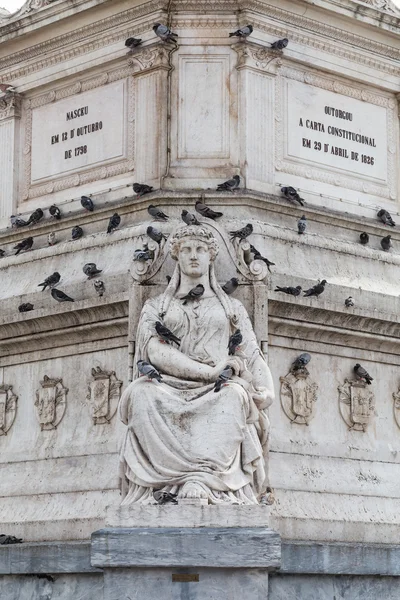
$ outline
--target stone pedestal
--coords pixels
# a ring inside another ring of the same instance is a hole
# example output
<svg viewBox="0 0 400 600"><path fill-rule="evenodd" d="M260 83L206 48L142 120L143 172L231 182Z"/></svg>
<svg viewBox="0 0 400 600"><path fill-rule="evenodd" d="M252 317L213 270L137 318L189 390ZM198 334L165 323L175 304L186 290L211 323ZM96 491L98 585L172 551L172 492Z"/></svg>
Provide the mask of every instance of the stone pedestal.
<svg viewBox="0 0 400 600"><path fill-rule="evenodd" d="M104 600L154 600L161 597L165 600L178 598L185 600L266 600L268 596L268 572L280 568L281 543L279 535L267 527L269 508L261 506L252 507L218 506L136 506L110 510L106 520L109 527L92 534L91 557L92 566L104 569Z"/></svg>

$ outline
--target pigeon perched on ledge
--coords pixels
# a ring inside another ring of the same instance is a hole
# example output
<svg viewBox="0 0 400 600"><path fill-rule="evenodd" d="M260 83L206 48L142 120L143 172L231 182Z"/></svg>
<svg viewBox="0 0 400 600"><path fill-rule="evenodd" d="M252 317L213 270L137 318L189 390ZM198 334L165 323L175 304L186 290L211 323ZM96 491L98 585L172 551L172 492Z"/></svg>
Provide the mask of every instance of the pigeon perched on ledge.
<svg viewBox="0 0 400 600"><path fill-rule="evenodd" d="M200 224L195 215L191 213L186 210L182 210L181 217L182 219L188 226L193 225L200 225Z"/></svg>
<svg viewBox="0 0 400 600"><path fill-rule="evenodd" d="M71 233L72 240L76 240L81 238L82 237L84 233L82 228L79 226L74 226Z"/></svg>
<svg viewBox="0 0 400 600"><path fill-rule="evenodd" d="M298 233L300 234L304 234L306 230L307 226L307 220L305 215L303 215L299 220L297 224L298 228Z"/></svg>
<svg viewBox="0 0 400 600"><path fill-rule="evenodd" d="M380 243L381 243L381 246L384 251L389 251L392 245L391 239L391 235L388 235L383 238L382 239Z"/></svg>
<svg viewBox="0 0 400 600"><path fill-rule="evenodd" d="M232 231L229 232L231 237L231 241L232 241L236 238L237 238L241 241L246 239L247 237L253 233L253 225L249 223L246 226L238 230Z"/></svg>
<svg viewBox="0 0 400 600"><path fill-rule="evenodd" d="M228 180L223 183L218 185L217 187L217 191L228 191L232 192L239 187L240 183L240 176L238 175L234 175L233 178Z"/></svg>
<svg viewBox="0 0 400 600"><path fill-rule="evenodd" d="M370 385L372 383L373 379L363 367L358 363L353 368L354 372L358 379L363 380L366 384Z"/></svg>
<svg viewBox="0 0 400 600"><path fill-rule="evenodd" d="M94 283L94 287L96 292L99 297L101 297L104 295L105 291L105 286L103 281L99 280L95 280Z"/></svg>
<svg viewBox="0 0 400 600"><path fill-rule="evenodd" d="M134 38L135 37L131 37L125 40L125 46L132 50L138 46L142 43L142 39Z"/></svg>
<svg viewBox="0 0 400 600"><path fill-rule="evenodd" d="M82 196L81 199L81 204L84 209L90 212L93 212L94 208L94 204L91 198L87 196Z"/></svg>
<svg viewBox="0 0 400 600"><path fill-rule="evenodd" d="M281 191L287 199L298 202L302 207L305 203L304 199L302 199L294 187L289 186L287 187L283 187L282 186Z"/></svg>
<svg viewBox="0 0 400 600"><path fill-rule="evenodd" d="M14 254L17 255L22 251L27 251L31 249L33 245L34 239L33 241L33 237L28 237L17 244L13 249L17 250L18 251Z"/></svg>
<svg viewBox="0 0 400 600"><path fill-rule="evenodd" d="M294 296L299 296L302 290L302 287L300 286L293 287L289 286L290 287L284 287L276 286L275 290L273 291L277 292L281 292Z"/></svg>
<svg viewBox="0 0 400 600"><path fill-rule="evenodd" d="M136 193L138 198L144 195L153 191L153 187L145 184L134 183L133 185L133 189L135 193Z"/></svg>
<svg viewBox="0 0 400 600"><path fill-rule="evenodd" d="M75 302L74 299L73 299L66 294L60 290L56 288L52 288L51 293L52 297L59 302Z"/></svg>
<svg viewBox="0 0 400 600"><path fill-rule="evenodd" d="M90 279L91 279L95 276L101 273L103 271L98 269L95 263L88 263L84 265L83 270L84 274Z"/></svg>
<svg viewBox="0 0 400 600"><path fill-rule="evenodd" d="M156 23L153 27L154 32L163 42L170 41L176 42L176 37L178 37L178 34L174 33L165 25L158 23Z"/></svg>
<svg viewBox="0 0 400 600"><path fill-rule="evenodd" d="M34 225L38 223L44 216L44 213L42 209L41 208L37 208L30 216L27 222L27 225Z"/></svg>
<svg viewBox="0 0 400 600"><path fill-rule="evenodd" d="M304 291L304 295L305 297L310 296L317 296L317 297L324 292L327 281L324 279L319 283L315 285L307 290Z"/></svg>
<svg viewBox="0 0 400 600"><path fill-rule="evenodd" d="M34 305L30 303L24 303L20 305L19 305L18 309L20 313L28 312L33 310L34 309Z"/></svg>
<svg viewBox="0 0 400 600"><path fill-rule="evenodd" d="M388 225L394 227L395 223L392 218L390 214L387 210L383 209L380 209L377 214L377 217L386 225Z"/></svg>
<svg viewBox="0 0 400 600"><path fill-rule="evenodd" d="M160 244L163 239L167 241L167 236L166 236L160 231L154 227L150 226L148 226L146 232L149 237L154 241L159 244Z"/></svg>
<svg viewBox="0 0 400 600"><path fill-rule="evenodd" d="M147 209L149 214L156 220L164 222L168 221L169 217L162 211L157 207L151 204Z"/></svg>
<svg viewBox="0 0 400 600"><path fill-rule="evenodd" d="M2 534L0 534L0 545L7 545L18 544L23 542L23 540L14 536Z"/></svg>
<svg viewBox="0 0 400 600"><path fill-rule="evenodd" d="M56 285L60 280L61 276L59 272L54 272L54 273L45 279L42 283L38 284L38 286L42 286L42 291L43 291L48 287L52 287Z"/></svg>
<svg viewBox="0 0 400 600"><path fill-rule="evenodd" d="M59 220L61 219L61 212L59 208L54 204L51 207L50 205L49 211L50 215L56 219Z"/></svg>
<svg viewBox="0 0 400 600"><path fill-rule="evenodd" d="M117 212L110 217L109 223L107 229L107 234L111 233L117 229L120 224L121 220L121 218Z"/></svg>
<svg viewBox="0 0 400 600"><path fill-rule="evenodd" d="M305 366L309 363L311 359L311 355L308 353L303 353L297 357L293 363L290 370L293 372L304 369Z"/></svg>
<svg viewBox="0 0 400 600"><path fill-rule="evenodd" d="M366 232L362 232L359 237L360 243L363 245L365 245L369 243L369 236Z"/></svg>
<svg viewBox="0 0 400 600"><path fill-rule="evenodd" d="M213 220L215 220L223 216L223 212L217 212L213 210L205 204L200 200L197 200L195 206L195 210L204 217L209 218Z"/></svg>
<svg viewBox="0 0 400 600"><path fill-rule="evenodd" d="M350 295L345 301L345 305L347 308L352 307L354 307L355 304L353 299Z"/></svg>
<svg viewBox="0 0 400 600"><path fill-rule="evenodd" d="M229 33L229 37L234 37L245 38L249 36L253 31L253 27L250 23L249 25L244 26L235 31L231 33Z"/></svg>
<svg viewBox="0 0 400 600"><path fill-rule="evenodd" d="M20 217L19 216L11 215L10 219L12 228L18 228L27 226L28 223Z"/></svg>
<svg viewBox="0 0 400 600"><path fill-rule="evenodd" d="M283 38L271 43L271 49L282 50L288 46L289 41L287 38Z"/></svg>

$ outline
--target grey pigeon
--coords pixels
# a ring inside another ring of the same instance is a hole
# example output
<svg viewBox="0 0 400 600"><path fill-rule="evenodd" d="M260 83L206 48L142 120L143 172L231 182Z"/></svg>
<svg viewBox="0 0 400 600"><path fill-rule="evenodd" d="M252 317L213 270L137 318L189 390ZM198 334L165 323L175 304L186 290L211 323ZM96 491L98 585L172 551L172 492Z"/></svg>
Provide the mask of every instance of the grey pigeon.
<svg viewBox="0 0 400 600"><path fill-rule="evenodd" d="M380 243L381 243L381 246L384 251L389 251L392 245L391 239L391 235L386 235L388 236L383 237Z"/></svg>
<svg viewBox="0 0 400 600"><path fill-rule="evenodd" d="M364 245L368 244L369 240L369 236L366 232L364 232L359 235L360 242L363 246Z"/></svg>
<svg viewBox="0 0 400 600"><path fill-rule="evenodd" d="M228 191L232 192L239 187L240 183L240 178L238 175L234 175L232 179L228 180L223 183L218 185L217 187L217 191Z"/></svg>
<svg viewBox="0 0 400 600"><path fill-rule="evenodd" d="M236 37L245 38L249 36L253 31L253 27L250 23L249 25L244 26L237 30L231 33L229 33L229 37Z"/></svg>
<svg viewBox="0 0 400 600"><path fill-rule="evenodd" d="M394 227L395 223L392 218L390 214L387 210L383 209L380 209L377 214L377 217L386 225L388 225Z"/></svg>
<svg viewBox="0 0 400 600"><path fill-rule="evenodd" d="M229 352L227 353L230 355L234 355L237 349L243 341L243 337L239 328L230 336L229 340L228 345Z"/></svg>
<svg viewBox="0 0 400 600"><path fill-rule="evenodd" d="M286 187L281 187L281 191L287 199L298 202L299 204L303 206L305 202L294 188L290 186Z"/></svg>
<svg viewBox="0 0 400 600"><path fill-rule="evenodd" d="M184 222L188 225L200 225L195 215L191 213L186 210L182 210L181 217Z"/></svg>
<svg viewBox="0 0 400 600"><path fill-rule="evenodd" d="M12 215L10 218L12 228L18 228L22 227L27 226L28 222L24 220L18 216L16 216Z"/></svg>
<svg viewBox="0 0 400 600"><path fill-rule="evenodd" d="M132 50L142 43L142 39L134 38L135 37L131 37L125 40L125 46L129 48Z"/></svg>
<svg viewBox="0 0 400 600"><path fill-rule="evenodd" d="M52 288L51 293L52 297L59 302L74 302L74 299L73 299L66 294L60 290L56 288Z"/></svg>
<svg viewBox="0 0 400 600"><path fill-rule="evenodd" d="M3 258L5 256L6 252L5 250L1 249L0 250L0 258Z"/></svg>
<svg viewBox="0 0 400 600"><path fill-rule="evenodd" d="M178 494L173 494L162 490L158 490L153 493L154 500L155 499L158 505L163 505L170 503L173 504L178 504L177 495Z"/></svg>
<svg viewBox="0 0 400 600"><path fill-rule="evenodd" d="M159 321L157 321L155 325L155 328L157 333L162 340L168 343L173 342L176 343L179 347L181 339L176 336L164 325Z"/></svg>
<svg viewBox="0 0 400 600"><path fill-rule="evenodd" d="M94 208L94 204L91 198L87 196L82 196L81 199L81 204L84 209L90 212L93 212Z"/></svg>
<svg viewBox="0 0 400 600"><path fill-rule="evenodd" d="M217 379L214 386L214 392L219 392L222 386L223 385L227 383L229 379L231 379L234 373L233 369L231 366L227 365L220 374Z"/></svg>
<svg viewBox="0 0 400 600"><path fill-rule="evenodd" d="M14 536L2 534L0 534L0 545L9 545L22 543L23 540Z"/></svg>
<svg viewBox="0 0 400 600"><path fill-rule="evenodd" d="M57 243L56 236L55 232L50 232L47 237L49 247L50 246L52 246L56 244Z"/></svg>
<svg viewBox="0 0 400 600"><path fill-rule="evenodd" d="M103 271L98 269L95 263L88 263L84 265L83 270L84 274L90 279L99 274Z"/></svg>
<svg viewBox="0 0 400 600"><path fill-rule="evenodd" d="M108 234L116 230L120 224L121 220L121 218L117 212L110 217L109 223L107 228L107 232Z"/></svg>
<svg viewBox="0 0 400 600"><path fill-rule="evenodd" d="M42 209L41 208L37 208L30 216L28 220L27 225L34 225L38 223L44 216L44 213Z"/></svg>
<svg viewBox="0 0 400 600"><path fill-rule="evenodd" d="M193 300L198 300L204 293L205 289L203 285L202 284L198 284L198 285L191 289L187 295L182 298L183 302L184 303L181 304L186 305L188 301Z"/></svg>
<svg viewBox="0 0 400 600"><path fill-rule="evenodd" d="M300 355L299 355L293 363L291 367L291 371L295 371L303 369L310 361L312 356L308 353L304 353Z"/></svg>
<svg viewBox="0 0 400 600"><path fill-rule="evenodd" d="M248 223L246 226L238 230L234 231L230 231L231 241L232 241L236 238L240 239L238 240L243 240L253 233L253 228L252 224Z"/></svg>
<svg viewBox="0 0 400 600"><path fill-rule="evenodd" d="M355 304L353 299L350 295L345 301L345 306L348 307L353 307Z"/></svg>
<svg viewBox="0 0 400 600"><path fill-rule="evenodd" d="M282 50L288 46L289 40L286 38L284 38L271 43L271 48L274 49Z"/></svg>
<svg viewBox="0 0 400 600"><path fill-rule="evenodd" d="M133 189L134 191L137 195L137 197L140 197L144 195L153 191L153 187L145 184L134 183L133 185Z"/></svg>
<svg viewBox="0 0 400 600"><path fill-rule="evenodd" d="M168 41L172 41L176 42L175 38L178 37L178 34L174 33L165 25L158 23L157 23L153 26L153 30L156 35L164 42Z"/></svg>
<svg viewBox="0 0 400 600"><path fill-rule="evenodd" d="M147 376L149 380L155 379L159 382L161 382L162 378L158 370L153 366L149 363L143 360L139 360L138 362L137 360L137 366L140 374L144 376Z"/></svg>
<svg viewBox="0 0 400 600"><path fill-rule="evenodd" d="M162 211L158 208L151 204L147 209L149 214L156 220L165 222L168 221L169 217Z"/></svg>
<svg viewBox="0 0 400 600"><path fill-rule="evenodd" d="M254 260L259 260L263 262L267 265L268 271L271 272L270 266L275 266L275 264L265 257L263 257L259 251L252 245L250 245L250 250L254 256Z"/></svg>
<svg viewBox="0 0 400 600"><path fill-rule="evenodd" d="M134 256L133 260L143 262L145 262L149 260L152 260L153 256L153 252L152 254L149 250L145 250L137 249L134 252Z"/></svg>
<svg viewBox="0 0 400 600"><path fill-rule="evenodd" d="M154 227L150 226L148 226L146 232L149 237L154 241L159 244L160 244L163 239L166 240L167 238L163 233Z"/></svg>
<svg viewBox="0 0 400 600"><path fill-rule="evenodd" d="M233 277L225 283L222 287L223 291L228 295L230 295L235 292L239 284L238 278L234 277Z"/></svg>
<svg viewBox="0 0 400 600"><path fill-rule="evenodd" d="M53 287L60 281L61 277L60 273L58 272L54 272L54 273L46 278L42 283L38 284L38 286L42 286L42 291L43 291L48 287Z"/></svg>
<svg viewBox="0 0 400 600"><path fill-rule="evenodd" d="M299 220L297 224L298 228L298 233L300 234L304 234L306 230L307 224L307 220L304 214Z"/></svg>
<svg viewBox="0 0 400 600"><path fill-rule="evenodd" d="M362 380L369 385L372 383L373 379L363 367L358 363L354 366L353 370L356 375L358 379Z"/></svg>
<svg viewBox="0 0 400 600"><path fill-rule="evenodd" d="M22 303L18 308L18 309L20 313L32 311L34 309L34 305L30 303Z"/></svg>
<svg viewBox="0 0 400 600"><path fill-rule="evenodd" d="M16 255L17 255L22 251L26 251L31 249L33 244L33 237L28 237L17 244L13 249L17 250Z"/></svg>
<svg viewBox="0 0 400 600"><path fill-rule="evenodd" d="M324 279L319 283L315 285L307 290L304 291L304 296L318 296L323 293L327 281Z"/></svg>
<svg viewBox="0 0 400 600"><path fill-rule="evenodd" d="M211 218L209 219L215 220L223 216L223 213L214 211L206 205L200 200L198 200L197 202L196 200L195 210L204 217Z"/></svg>
<svg viewBox="0 0 400 600"><path fill-rule="evenodd" d="M49 208L50 215L56 219L59 220L61 219L61 212L59 208L54 204Z"/></svg>
<svg viewBox="0 0 400 600"><path fill-rule="evenodd" d="M273 291L277 292L281 292L294 296L299 296L302 290L302 286L290 287L284 287L276 286L275 290Z"/></svg>
<svg viewBox="0 0 400 600"><path fill-rule="evenodd" d="M74 226L71 233L72 240L76 240L81 238L83 235L83 229L79 226Z"/></svg>
<svg viewBox="0 0 400 600"><path fill-rule="evenodd" d="M99 280L95 280L94 283L94 287L96 292L99 297L101 297L104 295L105 291L105 286L103 281Z"/></svg>

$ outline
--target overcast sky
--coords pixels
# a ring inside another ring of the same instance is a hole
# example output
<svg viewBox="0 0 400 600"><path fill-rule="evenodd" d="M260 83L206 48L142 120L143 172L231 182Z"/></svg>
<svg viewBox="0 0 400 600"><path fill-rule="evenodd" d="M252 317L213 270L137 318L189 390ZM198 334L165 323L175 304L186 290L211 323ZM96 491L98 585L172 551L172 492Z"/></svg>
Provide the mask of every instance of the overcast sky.
<svg viewBox="0 0 400 600"><path fill-rule="evenodd" d="M0 7L1 7L5 8L11 12L15 12L18 9L24 4L25 0L0 0ZM393 1L396 5L400 6L400 0L393 0Z"/></svg>

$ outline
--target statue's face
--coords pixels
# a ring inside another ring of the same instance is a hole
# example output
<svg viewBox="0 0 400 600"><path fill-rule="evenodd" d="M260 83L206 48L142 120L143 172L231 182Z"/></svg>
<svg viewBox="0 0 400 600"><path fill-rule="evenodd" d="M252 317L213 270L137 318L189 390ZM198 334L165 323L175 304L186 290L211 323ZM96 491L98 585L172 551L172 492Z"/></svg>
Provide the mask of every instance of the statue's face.
<svg viewBox="0 0 400 600"><path fill-rule="evenodd" d="M184 274L190 277L199 277L209 272L210 256L208 245L206 243L199 240L187 238L183 240L180 246L178 260L181 270Z"/></svg>

